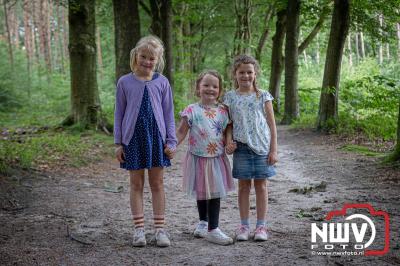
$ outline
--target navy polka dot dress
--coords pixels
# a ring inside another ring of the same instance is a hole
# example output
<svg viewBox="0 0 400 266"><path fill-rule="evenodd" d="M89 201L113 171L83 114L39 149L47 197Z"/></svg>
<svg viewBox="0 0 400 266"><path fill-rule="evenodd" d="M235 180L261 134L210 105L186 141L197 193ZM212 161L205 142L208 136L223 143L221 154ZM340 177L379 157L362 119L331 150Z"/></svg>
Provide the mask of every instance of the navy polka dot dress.
<svg viewBox="0 0 400 266"><path fill-rule="evenodd" d="M170 160L166 156L164 152L163 141L157 125L151 105L147 87L145 87L140 109L132 138L127 146L123 144L123 146L125 157L125 162L120 165L123 169L130 170L149 169L155 167L162 167L171 166Z"/></svg>

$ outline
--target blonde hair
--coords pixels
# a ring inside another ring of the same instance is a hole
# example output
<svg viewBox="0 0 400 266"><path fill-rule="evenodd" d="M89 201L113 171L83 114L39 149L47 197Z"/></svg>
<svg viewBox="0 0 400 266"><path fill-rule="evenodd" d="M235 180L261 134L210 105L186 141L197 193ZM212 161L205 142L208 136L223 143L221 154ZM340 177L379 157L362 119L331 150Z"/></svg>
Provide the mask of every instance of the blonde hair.
<svg viewBox="0 0 400 266"><path fill-rule="evenodd" d="M253 57L249 55L242 54L235 57L233 62L232 69L231 73L235 88L238 89L239 85L235 76L236 76L236 72L240 65L245 64L253 64L256 76L256 77L253 82L253 86L256 92L257 99L260 96L261 92L258 87L257 84L257 77L260 73L260 67L258 61Z"/></svg>
<svg viewBox="0 0 400 266"><path fill-rule="evenodd" d="M219 91L217 99L219 102L219 99L223 92L223 88L222 84L223 84L222 76L215 70L206 70L199 74L199 75L195 83L195 95L198 97L200 97L200 89L199 87L202 80L206 75L211 75L217 78L219 83Z"/></svg>
<svg viewBox="0 0 400 266"><path fill-rule="evenodd" d="M131 50L130 55L130 67L133 73L137 64L137 55L139 51L140 50L144 49L148 51L153 55L157 57L157 63L155 67L155 71L162 73L165 64L164 57L164 47L162 42L158 37L151 35L147 35L149 36L142 37L137 43L135 47Z"/></svg>

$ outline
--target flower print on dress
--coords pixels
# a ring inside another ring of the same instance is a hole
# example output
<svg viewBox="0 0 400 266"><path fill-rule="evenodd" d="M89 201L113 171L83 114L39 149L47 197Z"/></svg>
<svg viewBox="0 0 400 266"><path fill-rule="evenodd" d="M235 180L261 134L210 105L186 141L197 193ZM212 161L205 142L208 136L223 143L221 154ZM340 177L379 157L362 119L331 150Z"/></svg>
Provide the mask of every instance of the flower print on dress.
<svg viewBox="0 0 400 266"><path fill-rule="evenodd" d="M206 140L208 137L209 136L207 130L204 128L203 128L199 130L199 135L202 140Z"/></svg>
<svg viewBox="0 0 400 266"><path fill-rule="evenodd" d="M214 119L216 115L216 111L212 109L205 109L204 113L206 117L211 118L209 119Z"/></svg>
<svg viewBox="0 0 400 266"><path fill-rule="evenodd" d="M190 146L196 146L197 141L194 136L189 136L189 137L188 141Z"/></svg>
<svg viewBox="0 0 400 266"><path fill-rule="evenodd" d="M211 128L215 130L216 136L220 136L218 135L222 134L223 130L223 121L217 120L218 121L212 120L211 123Z"/></svg>
<svg viewBox="0 0 400 266"><path fill-rule="evenodd" d="M213 142L210 142L207 146L207 152L212 155L213 155L217 152L218 148L218 144Z"/></svg>
<svg viewBox="0 0 400 266"><path fill-rule="evenodd" d="M220 108L218 108L219 113L223 115L227 114L228 113L228 109L224 106L222 104Z"/></svg>

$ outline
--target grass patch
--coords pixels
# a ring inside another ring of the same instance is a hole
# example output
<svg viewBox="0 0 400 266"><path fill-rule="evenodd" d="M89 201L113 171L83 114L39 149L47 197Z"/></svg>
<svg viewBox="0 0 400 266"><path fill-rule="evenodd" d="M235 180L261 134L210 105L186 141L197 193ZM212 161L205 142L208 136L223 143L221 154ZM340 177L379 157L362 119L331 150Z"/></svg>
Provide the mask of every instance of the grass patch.
<svg viewBox="0 0 400 266"><path fill-rule="evenodd" d="M18 168L27 169L34 168L45 169L66 166L79 167L100 159L101 155L107 154L111 154L113 141L112 137L103 134L90 131L82 133L73 133L66 131L49 130L44 132L36 133L29 133L20 134L11 132L7 138L0 141L0 173L7 174L13 168Z"/></svg>
<svg viewBox="0 0 400 266"><path fill-rule="evenodd" d="M385 154L371 150L368 148L364 146L356 145L346 145L341 148L341 149L347 151L358 153L363 155L375 157L379 156L383 156Z"/></svg>

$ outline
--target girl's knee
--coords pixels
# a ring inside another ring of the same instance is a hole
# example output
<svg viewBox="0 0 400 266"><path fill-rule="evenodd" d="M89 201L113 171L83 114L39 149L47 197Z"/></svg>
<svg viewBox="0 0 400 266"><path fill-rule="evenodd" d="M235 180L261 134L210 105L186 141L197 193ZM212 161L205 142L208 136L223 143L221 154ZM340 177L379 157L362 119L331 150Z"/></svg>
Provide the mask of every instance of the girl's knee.
<svg viewBox="0 0 400 266"><path fill-rule="evenodd" d="M139 176L131 175L130 180L131 189L136 190L143 190L144 186L144 178L143 176Z"/></svg>
<svg viewBox="0 0 400 266"><path fill-rule="evenodd" d="M154 192L163 190L164 185L163 183L163 179L161 178L149 178L149 183L151 191Z"/></svg>
<svg viewBox="0 0 400 266"><path fill-rule="evenodd" d="M251 187L251 180L240 180L239 183L239 192L246 193L250 193Z"/></svg>
<svg viewBox="0 0 400 266"><path fill-rule="evenodd" d="M257 180L259 181L255 181L254 183L256 194L257 192L259 193L263 193L267 192L267 181L265 180Z"/></svg>

